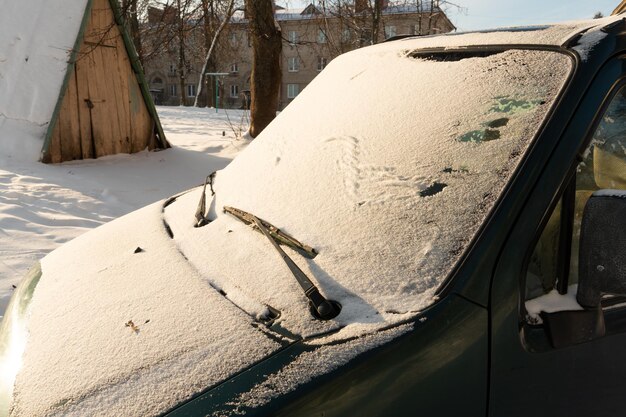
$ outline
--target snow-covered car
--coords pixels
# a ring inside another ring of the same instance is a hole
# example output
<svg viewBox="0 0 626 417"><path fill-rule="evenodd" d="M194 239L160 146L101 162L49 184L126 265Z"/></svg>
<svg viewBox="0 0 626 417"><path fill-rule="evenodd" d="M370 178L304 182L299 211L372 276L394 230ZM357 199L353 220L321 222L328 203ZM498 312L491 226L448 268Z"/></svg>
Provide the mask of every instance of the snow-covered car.
<svg viewBox="0 0 626 417"><path fill-rule="evenodd" d="M413 416L620 415L626 386L626 273L626 40L624 19L620 17L566 24L396 40L346 54L334 60L241 155L199 187L117 219L60 247L40 261L16 290L0 329L0 402L3 413L18 416L182 415L367 416Z"/></svg>

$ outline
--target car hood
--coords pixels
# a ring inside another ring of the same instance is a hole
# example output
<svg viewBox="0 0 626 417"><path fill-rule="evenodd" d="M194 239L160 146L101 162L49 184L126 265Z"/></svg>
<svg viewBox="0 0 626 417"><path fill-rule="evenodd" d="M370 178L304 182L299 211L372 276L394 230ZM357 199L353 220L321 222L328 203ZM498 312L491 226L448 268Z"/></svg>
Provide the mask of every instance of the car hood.
<svg viewBox="0 0 626 417"><path fill-rule="evenodd" d="M28 327L29 334L22 360L15 382L11 415L20 416L61 415L106 415L114 408L117 415L151 415L161 413L207 387L213 386L239 371L281 349L286 343L258 327L255 320L206 283L178 250L163 224L161 203L157 203L120 218L74 240L51 253L42 260L42 276L33 296Z"/></svg>

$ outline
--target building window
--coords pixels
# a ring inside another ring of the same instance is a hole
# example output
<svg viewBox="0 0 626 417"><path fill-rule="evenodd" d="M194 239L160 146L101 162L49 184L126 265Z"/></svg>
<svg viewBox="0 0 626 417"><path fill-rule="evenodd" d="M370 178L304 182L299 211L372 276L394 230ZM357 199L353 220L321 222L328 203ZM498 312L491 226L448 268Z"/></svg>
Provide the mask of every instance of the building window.
<svg viewBox="0 0 626 417"><path fill-rule="evenodd" d="M299 85L297 84L288 84L287 87L287 96L289 99L293 99L294 98L298 95L299 91Z"/></svg>
<svg viewBox="0 0 626 417"><path fill-rule="evenodd" d="M320 71L321 71L326 67L327 63L327 58L325 57L318 57L317 62L317 70Z"/></svg>
<svg viewBox="0 0 626 417"><path fill-rule="evenodd" d="M238 85L231 85L230 88L230 97L233 98L238 98L239 96L239 94Z"/></svg>
<svg viewBox="0 0 626 417"><path fill-rule="evenodd" d="M176 64L170 64L169 67L169 75L171 76L175 76L177 73L177 68Z"/></svg>
<svg viewBox="0 0 626 417"><path fill-rule="evenodd" d="M294 44L298 43L298 32L296 31L289 31L288 33L288 37L289 43L293 45Z"/></svg>
<svg viewBox="0 0 626 417"><path fill-rule="evenodd" d="M155 77L152 82L154 84L162 84L163 82L163 80L159 77Z"/></svg>
<svg viewBox="0 0 626 417"><path fill-rule="evenodd" d="M233 73L238 73L239 71L238 67L238 63L234 63L231 65L230 72Z"/></svg>
<svg viewBox="0 0 626 417"><path fill-rule="evenodd" d="M237 36L236 32L230 32L229 36L229 40L231 44L233 44L237 43Z"/></svg>
<svg viewBox="0 0 626 417"><path fill-rule="evenodd" d="M318 32L317 42L320 43L327 43L327 37L325 32L321 29Z"/></svg>
<svg viewBox="0 0 626 417"><path fill-rule="evenodd" d="M372 44L372 34L371 30L367 29L365 29L361 31L361 33L360 40L362 45L367 45Z"/></svg>
<svg viewBox="0 0 626 417"><path fill-rule="evenodd" d="M177 86L176 84L172 84L169 86L169 90L170 96L177 96Z"/></svg>
<svg viewBox="0 0 626 417"><path fill-rule="evenodd" d="M384 29L385 35L385 39L388 39L392 37L396 36L396 27L394 26L385 26Z"/></svg>
<svg viewBox="0 0 626 417"><path fill-rule="evenodd" d="M288 60L288 71L291 72L298 72L299 70L299 58L297 57L289 57Z"/></svg>
<svg viewBox="0 0 626 417"><path fill-rule="evenodd" d="M190 97L195 97L196 95L196 85L194 84L188 84L187 87L187 96Z"/></svg>
<svg viewBox="0 0 626 417"><path fill-rule="evenodd" d="M350 41L352 36L351 34L351 30L349 28L345 28L342 30L341 39L343 43L346 43Z"/></svg>

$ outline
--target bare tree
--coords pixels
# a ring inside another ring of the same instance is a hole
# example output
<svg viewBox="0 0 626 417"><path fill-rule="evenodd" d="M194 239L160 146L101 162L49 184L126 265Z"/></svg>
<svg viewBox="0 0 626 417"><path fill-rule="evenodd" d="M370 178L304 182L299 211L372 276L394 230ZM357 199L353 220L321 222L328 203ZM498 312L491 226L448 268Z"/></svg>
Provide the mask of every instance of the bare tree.
<svg viewBox="0 0 626 417"><path fill-rule="evenodd" d="M347 49L378 43L381 39L381 30L384 26L384 12L388 5L388 0L320 0L322 28L328 33L327 36L329 47L334 48L341 52L344 52L346 40L341 36L342 42L338 42L332 38L328 21L329 18L340 22L339 26L341 30L348 30L358 36L354 41L359 43L347 47Z"/></svg>
<svg viewBox="0 0 626 417"><path fill-rule="evenodd" d="M379 35L382 23L382 17L384 5L387 2L383 0L369 0L367 6L368 10L371 15L371 22L372 44L377 43L380 38Z"/></svg>
<svg viewBox="0 0 626 417"><path fill-rule="evenodd" d="M205 22L204 24L205 44L207 52L201 71L198 83L196 97L194 102L194 106L199 107L199 98L201 97L203 90L205 74L213 56L214 49L224 28L229 22L234 12L234 0L228 0L223 18L212 37L210 35L211 31L210 25L209 0L202 0L202 5ZM211 8L215 7L214 2L210 3Z"/></svg>
<svg viewBox="0 0 626 417"><path fill-rule="evenodd" d="M142 53L144 62L161 59L163 55L168 56L175 64L170 69L170 75L174 75L178 78L176 84L180 92L179 105L187 105L187 89L188 73L193 70L192 63L200 49L195 46L195 33L202 19L201 7L198 0L169 0L163 3L152 2L156 7L147 6L147 22L143 25L142 38Z"/></svg>
<svg viewBox="0 0 626 417"><path fill-rule="evenodd" d="M244 0L170 0L159 2L152 0L136 0L143 2L149 2L146 7L145 19L141 25L143 41L143 54L147 67L165 73L163 63L169 60L171 64L167 73L169 78L176 77L170 85L169 99L176 97L176 103L183 105L189 104L190 97L194 105L209 105L213 92L211 83L207 84L204 75L207 71L213 72L220 68L223 72L225 64L238 54L236 43L222 41L232 20L233 14Z"/></svg>
<svg viewBox="0 0 626 417"><path fill-rule="evenodd" d="M122 5L122 11L126 28L126 30L130 33L139 60L143 65L143 54L140 29L138 12L140 0L123 0Z"/></svg>
<svg viewBox="0 0 626 417"><path fill-rule="evenodd" d="M186 93L185 89L186 81L186 61L185 56L186 42L185 44L186 37L185 18L188 2L183 0L176 0L176 3L178 15L177 23L178 41L178 68L180 92L180 105L183 106L186 104Z"/></svg>
<svg viewBox="0 0 626 417"><path fill-rule="evenodd" d="M202 84L198 86L198 94L193 106L199 106L199 99L202 97L203 83L207 83L206 72L215 72L216 66L216 61L215 54L211 51L211 47L214 46L214 38L216 42L219 37L214 37L215 27L215 23L217 19L218 12L216 10L216 5L214 0L201 0L203 15L203 29L205 53L205 61L198 82ZM206 106L209 107L213 94L213 85L206 84L207 88L206 95ZM212 104L216 106L217 102Z"/></svg>
<svg viewBox="0 0 626 417"><path fill-rule="evenodd" d="M389 34L385 33L385 20L388 13L417 12L413 35L420 35L431 34L436 30L437 22L442 13L439 3L444 3L459 7L446 1L434 0L399 0L395 1L381 0L319 0L320 13L319 26L329 33L327 45L332 55L342 53L355 48L377 43L385 39ZM332 30L338 33L347 31L350 36L342 34L334 37L330 34ZM330 25L329 21L335 22Z"/></svg>
<svg viewBox="0 0 626 417"><path fill-rule="evenodd" d="M253 53L253 61L251 79L250 135L254 138L258 136L267 125L275 118L279 100L279 92L282 75L280 64L280 60L282 48L282 37L280 28L274 19L274 5L272 0L255 0L246 2L246 10L249 21Z"/></svg>

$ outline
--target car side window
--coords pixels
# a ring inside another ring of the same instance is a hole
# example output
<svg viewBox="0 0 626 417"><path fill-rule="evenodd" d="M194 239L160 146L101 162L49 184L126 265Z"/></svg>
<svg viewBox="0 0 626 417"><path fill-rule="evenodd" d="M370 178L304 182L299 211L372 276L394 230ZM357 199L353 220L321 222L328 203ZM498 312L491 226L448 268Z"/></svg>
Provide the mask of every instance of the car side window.
<svg viewBox="0 0 626 417"><path fill-rule="evenodd" d="M542 320L539 314L542 308L556 311L560 308L571 309L576 307L575 297L578 278L578 266L580 227L584 207L593 192L603 189L611 189L626 190L626 86L622 86L613 97L599 122L576 170L574 179L563 193L545 225L530 258L525 276L522 313L527 324L540 324Z"/></svg>
<svg viewBox="0 0 626 417"><path fill-rule="evenodd" d="M576 180L576 189L575 212L572 243L572 253L570 267L571 274L569 282L573 284L578 282L578 246L583 209L587 201L593 192L602 189L626 189L626 85L618 91L603 116L594 134L591 142L583 154L583 159L577 167Z"/></svg>
<svg viewBox="0 0 626 417"><path fill-rule="evenodd" d="M525 295L526 300L533 299L548 293L555 289L558 274L557 265L562 205L561 200L559 200L540 236L531 256L528 266L526 278Z"/></svg>

